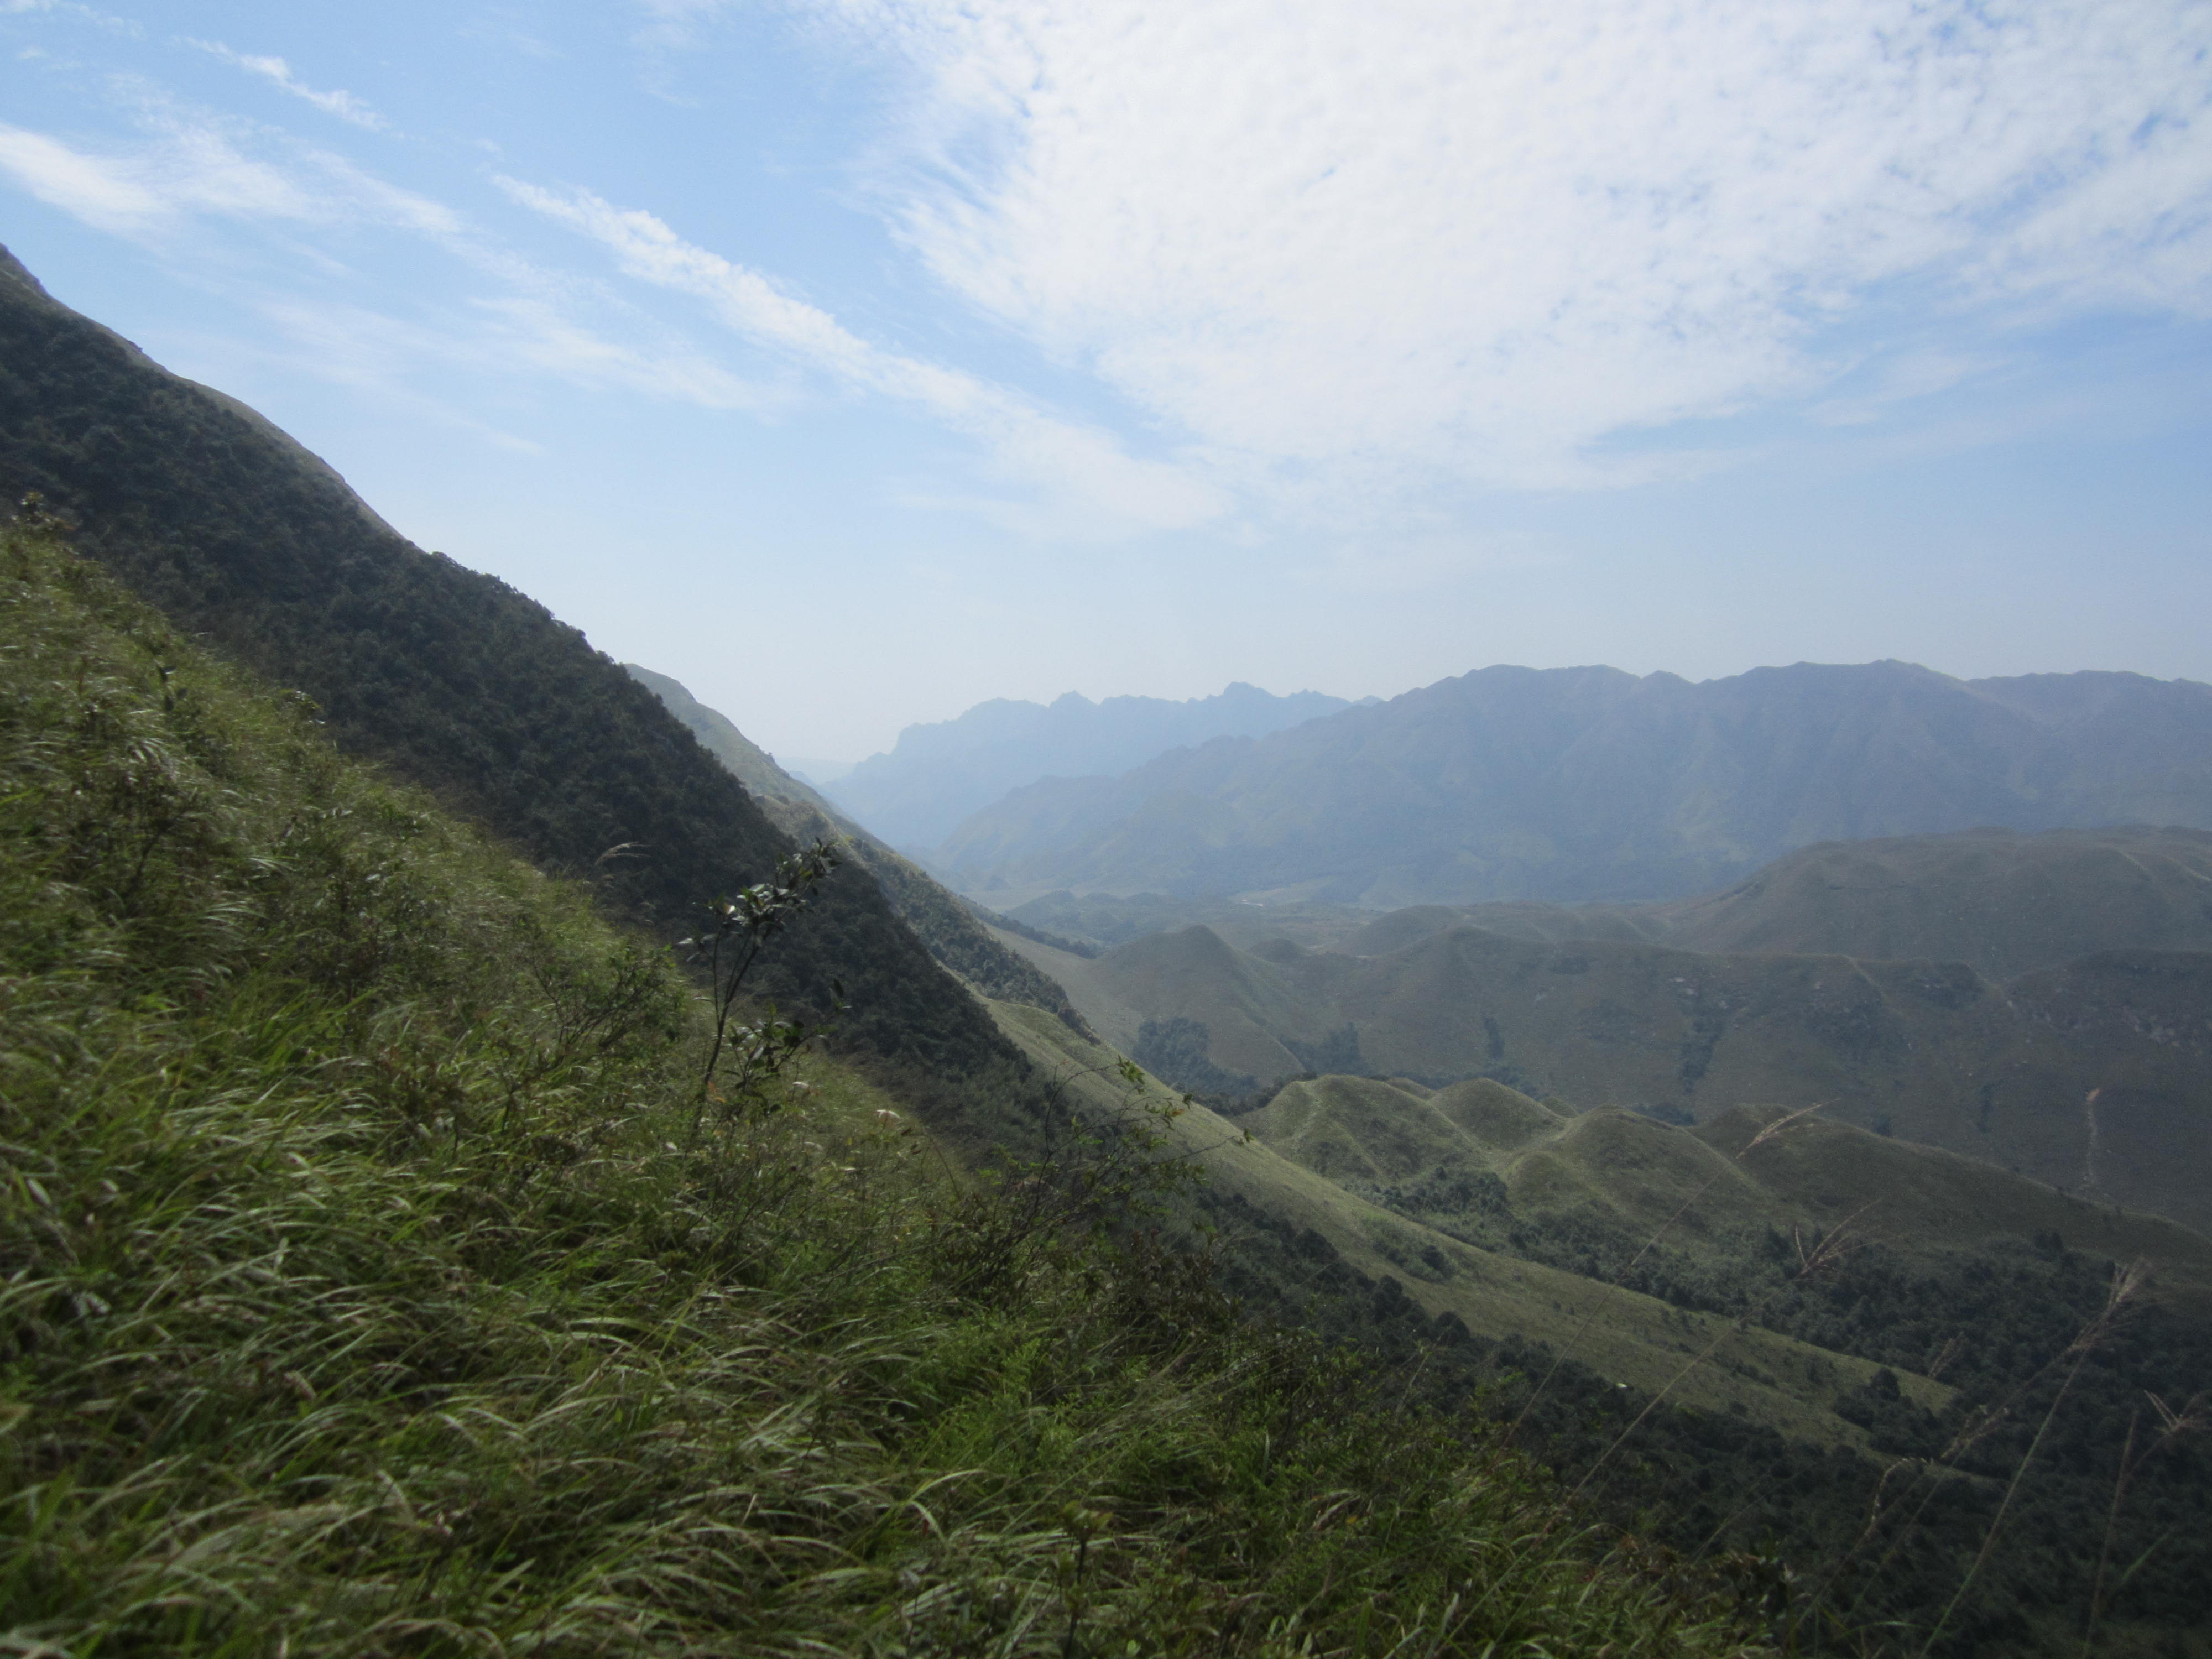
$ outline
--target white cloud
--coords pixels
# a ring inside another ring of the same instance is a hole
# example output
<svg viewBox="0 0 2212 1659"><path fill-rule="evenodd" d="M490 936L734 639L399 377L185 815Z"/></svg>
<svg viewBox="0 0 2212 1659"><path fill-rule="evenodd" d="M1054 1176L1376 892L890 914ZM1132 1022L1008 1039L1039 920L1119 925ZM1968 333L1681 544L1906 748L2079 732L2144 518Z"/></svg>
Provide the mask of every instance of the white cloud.
<svg viewBox="0 0 2212 1659"><path fill-rule="evenodd" d="M1003 387L957 370L877 347L847 331L831 314L786 292L767 276L685 240L649 212L617 208L587 191L554 191L503 177L497 181L515 201L588 236L611 250L625 275L702 301L731 328L749 340L827 374L848 386L917 406L938 421L985 441L1002 472L1050 492L1058 501L1050 509L993 502L993 515L1033 531L1072 534L1184 527L1218 517L1227 507L1225 495L1180 465L1128 455L1109 433L1061 421Z"/></svg>
<svg viewBox="0 0 2212 1659"><path fill-rule="evenodd" d="M147 101L138 111L150 133L136 144L90 152L38 132L0 124L0 172L40 198L108 233L173 246L179 232L201 217L275 223L287 231L365 227L417 235L451 253L501 291L446 310L431 323L410 323L352 301L331 303L288 283L289 294L228 276L241 298L299 350L298 361L322 377L370 389L512 449L529 445L407 389L412 380L460 368L489 380L543 375L582 389L617 391L714 410L772 410L789 398L742 379L677 338L618 343L587 327L574 313L592 296L489 240L447 204L394 185L330 152L272 144L273 160L248 151L255 131ZM308 242L289 245L326 273L348 270ZM634 316L623 319L633 335L653 333Z"/></svg>
<svg viewBox="0 0 2212 1659"><path fill-rule="evenodd" d="M244 153L221 126L162 119L151 143L98 153L77 149L49 136L0 124L0 163L27 191L103 230L130 235L155 230L193 212L246 218L303 220L327 216L327 205L287 171Z"/></svg>
<svg viewBox="0 0 2212 1659"><path fill-rule="evenodd" d="M317 90L298 80L283 58L240 53L224 44L194 39L187 43L248 72L267 79L284 91L328 113L366 130L380 131L386 125L382 117L356 95L343 90Z"/></svg>
<svg viewBox="0 0 2212 1659"><path fill-rule="evenodd" d="M808 0L915 77L883 197L911 246L952 291L1065 360L1085 365L1207 449L1253 471L1425 470L1479 481L1553 486L1605 478L1592 448L1610 436L1818 394L1838 368L1824 341L1887 284L1923 283L1960 318L1994 301L2212 312L2212 7L2177 0L1224 0L1167 7L1141 0Z"/></svg>
<svg viewBox="0 0 2212 1659"><path fill-rule="evenodd" d="M106 231L137 237L163 232L196 216L310 224L366 224L397 228L451 242L465 236L460 216L433 199L392 185L330 151L289 144L252 125L184 109L149 94L140 100L136 112L143 135L136 142L84 149L48 135L0 123L0 165L23 189Z"/></svg>
<svg viewBox="0 0 2212 1659"><path fill-rule="evenodd" d="M121 232L133 231L165 216L168 204L133 175L131 167L79 151L46 136L0 123L0 167L23 189L43 202L67 211L101 229Z"/></svg>
<svg viewBox="0 0 2212 1659"><path fill-rule="evenodd" d="M771 410L789 399L773 391L741 378L700 355L672 347L653 351L611 341L584 326L544 298L521 295L478 301L475 309L492 325L488 330L460 332L433 345L450 364L456 344L464 350L463 361L475 361L488 368L526 367L579 386L622 391L714 410Z"/></svg>

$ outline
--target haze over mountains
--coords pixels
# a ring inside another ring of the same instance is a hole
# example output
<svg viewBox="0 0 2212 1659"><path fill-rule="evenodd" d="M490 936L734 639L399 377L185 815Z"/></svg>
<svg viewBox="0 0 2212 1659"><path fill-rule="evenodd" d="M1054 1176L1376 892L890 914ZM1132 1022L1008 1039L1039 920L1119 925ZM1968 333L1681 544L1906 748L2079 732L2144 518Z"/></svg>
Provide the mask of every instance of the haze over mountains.
<svg viewBox="0 0 2212 1659"><path fill-rule="evenodd" d="M1382 908L1507 900L1653 900L1711 892L1789 851L1816 842L1998 826L2025 830L2138 823L2212 829L2212 686L2120 673L2076 673L1966 682L1904 663L1777 667L1696 685L1669 674L1492 667L1260 738L1224 738L1164 754L1117 777L1060 777L1030 782L970 817L929 854L933 868L1003 908L1051 890L1305 900Z"/></svg>
<svg viewBox="0 0 2212 1659"><path fill-rule="evenodd" d="M1170 750L1225 736L1260 737L1351 707L1346 700L1308 690L1279 696L1237 682L1213 696L1178 702L1146 696L1115 696L1096 702L1071 691L1048 705L1002 699L983 702L952 720L907 726L890 751L872 757L823 787L835 801L884 839L901 848L923 850L937 846L966 818L1013 789L1046 777L1085 777L1124 773Z"/></svg>

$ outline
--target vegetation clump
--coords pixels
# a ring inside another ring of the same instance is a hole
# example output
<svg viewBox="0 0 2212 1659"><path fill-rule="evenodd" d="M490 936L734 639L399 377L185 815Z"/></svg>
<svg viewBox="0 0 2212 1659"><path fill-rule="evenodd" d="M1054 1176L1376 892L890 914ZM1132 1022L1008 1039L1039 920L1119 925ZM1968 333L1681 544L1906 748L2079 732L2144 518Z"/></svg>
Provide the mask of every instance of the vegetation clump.
<svg viewBox="0 0 2212 1659"><path fill-rule="evenodd" d="M1176 1175L1135 1121L1076 1132L1056 1158L978 1176L949 1169L881 1094L819 1054L701 1091L716 1013L665 951L611 930L585 897L333 751L304 699L277 700L198 651L33 524L0 544L0 1632L15 1653L1720 1654L1750 1639L1725 1586L1652 1551L1601 1553L1535 1472L1477 1423L1410 1409L1349 1358L1238 1318L1200 1257L1172 1252L1132 1216Z"/></svg>

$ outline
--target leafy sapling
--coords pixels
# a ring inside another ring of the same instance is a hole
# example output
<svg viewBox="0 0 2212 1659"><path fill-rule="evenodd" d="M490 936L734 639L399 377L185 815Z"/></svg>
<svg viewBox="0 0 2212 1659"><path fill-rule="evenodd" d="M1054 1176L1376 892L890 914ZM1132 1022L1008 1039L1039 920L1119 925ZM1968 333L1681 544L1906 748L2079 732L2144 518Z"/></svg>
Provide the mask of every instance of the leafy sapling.
<svg viewBox="0 0 2212 1659"><path fill-rule="evenodd" d="M732 1028L733 1007L746 978L768 942L807 906L815 888L843 860L834 842L822 838L805 848L779 859L773 881L756 884L708 906L710 927L697 935L678 942L708 973L714 1012L714 1028L691 1127L695 1141L708 1103L714 1097L715 1078L726 1049L736 1053L739 1073L729 1093L741 1096L763 1078L775 1076L823 1027L810 1032L803 1022L780 1019L772 1003L763 1020ZM842 985L832 988L842 1004Z"/></svg>

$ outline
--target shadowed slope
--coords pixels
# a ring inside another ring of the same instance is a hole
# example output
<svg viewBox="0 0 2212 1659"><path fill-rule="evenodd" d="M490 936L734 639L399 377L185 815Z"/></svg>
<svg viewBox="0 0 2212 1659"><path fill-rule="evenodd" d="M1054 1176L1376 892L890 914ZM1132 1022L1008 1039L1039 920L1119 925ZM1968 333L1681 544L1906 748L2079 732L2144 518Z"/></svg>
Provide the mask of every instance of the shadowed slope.
<svg viewBox="0 0 2212 1659"><path fill-rule="evenodd" d="M667 938L686 929L696 905L767 875L789 842L652 694L541 606L497 580L415 548L375 516L330 468L237 402L164 371L128 343L48 297L23 268L0 251L0 490L9 501L34 490L75 522L81 544L173 619L274 682L309 694L342 746L428 788L550 871L591 879L604 903ZM969 1073L1012 1058L978 1008L932 961L869 883L849 875L826 886L812 927L778 944L763 988L806 1006L826 1006L831 978L842 979L853 1005L844 1029L865 1048L933 1068Z"/></svg>
<svg viewBox="0 0 2212 1659"><path fill-rule="evenodd" d="M987 997L1046 1008L1079 1030L1087 1030L1063 988L1035 966L1000 943L969 907L901 854L840 812L811 787L786 772L724 714L700 702L678 681L632 664L624 670L652 691L696 737L703 747L743 782L773 823L795 841L807 842L824 838L838 842L866 867L892 908L939 962Z"/></svg>

